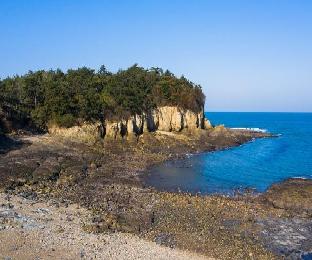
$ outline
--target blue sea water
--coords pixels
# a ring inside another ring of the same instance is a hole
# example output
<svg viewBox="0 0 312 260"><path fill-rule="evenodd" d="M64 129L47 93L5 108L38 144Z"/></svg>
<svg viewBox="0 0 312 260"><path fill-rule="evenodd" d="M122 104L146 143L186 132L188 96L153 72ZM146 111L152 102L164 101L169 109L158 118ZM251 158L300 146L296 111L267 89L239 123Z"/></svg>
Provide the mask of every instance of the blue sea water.
<svg viewBox="0 0 312 260"><path fill-rule="evenodd" d="M253 189L257 192L263 192L273 183L281 181L290 177L312 178L312 113L208 113L206 115L214 125L223 124L227 127L238 128L258 128L265 129L269 132L281 135L277 138L259 139L231 149L209 153L204 153L196 155L191 155L186 159L174 161L170 161L151 169L150 173L146 179L146 183L159 189L164 190L175 191L180 190L195 193L200 192L204 194L218 193L225 194L232 194L237 190L249 188Z"/></svg>

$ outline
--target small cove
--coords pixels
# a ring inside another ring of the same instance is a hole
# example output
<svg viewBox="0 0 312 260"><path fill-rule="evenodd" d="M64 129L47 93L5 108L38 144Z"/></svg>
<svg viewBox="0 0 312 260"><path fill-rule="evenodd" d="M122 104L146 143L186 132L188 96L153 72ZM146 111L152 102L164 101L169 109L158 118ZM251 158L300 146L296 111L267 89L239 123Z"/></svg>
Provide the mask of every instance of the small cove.
<svg viewBox="0 0 312 260"><path fill-rule="evenodd" d="M221 151L191 155L182 160L169 161L151 168L145 180L146 184L154 187L160 190L173 191L178 191L207 194L220 194L233 195L236 190L240 190L251 189L257 192L263 192L273 183L281 181L290 177L305 178L312 178L312 113L206 113L207 118L211 120L214 125L223 124L227 127L236 128L257 128L264 129L272 133L281 135L277 138L273 138L259 139L234 148Z"/></svg>

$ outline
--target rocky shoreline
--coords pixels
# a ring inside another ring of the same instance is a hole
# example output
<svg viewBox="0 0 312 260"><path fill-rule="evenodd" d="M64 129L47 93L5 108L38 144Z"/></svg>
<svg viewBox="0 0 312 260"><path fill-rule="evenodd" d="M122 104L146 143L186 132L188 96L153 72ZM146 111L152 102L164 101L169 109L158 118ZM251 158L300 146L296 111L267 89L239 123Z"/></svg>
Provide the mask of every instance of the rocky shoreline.
<svg viewBox="0 0 312 260"><path fill-rule="evenodd" d="M256 138L270 137L269 134L249 131L231 130L220 126L209 130L197 131L193 133L183 132L175 133L158 131L151 133L145 133L135 140L98 140L88 143L53 135L27 136L19 138L19 142L31 143L0 155L0 189L4 195L21 197L30 200L48 202L55 201L63 206L78 205L89 213L81 226L81 232L94 235L103 234L130 233L163 246L191 251L209 257L225 259L275 259L287 257L291 259L302 259L312 251L311 222L311 214L309 206L306 211L297 206L304 200L304 205L311 205L311 183L298 184L288 183L282 190L285 195L292 191L297 200L295 204L279 202L284 199L278 195L281 189L274 187L262 196L245 196L230 198L219 196L198 196L187 194L160 192L152 188L144 187L141 177L147 167L171 159L177 158L189 153L217 150L239 145ZM6 231L1 230L0 234L5 240ZM306 186L306 193L297 192Z"/></svg>
<svg viewBox="0 0 312 260"><path fill-rule="evenodd" d="M96 234L83 231L84 223L90 216L90 212L76 204L67 205L53 200L46 201L38 199L28 199L14 195L0 194L0 258L3 259L130 259L196 259L201 260L206 258L191 252L170 249L149 241L143 240L133 235L124 233Z"/></svg>

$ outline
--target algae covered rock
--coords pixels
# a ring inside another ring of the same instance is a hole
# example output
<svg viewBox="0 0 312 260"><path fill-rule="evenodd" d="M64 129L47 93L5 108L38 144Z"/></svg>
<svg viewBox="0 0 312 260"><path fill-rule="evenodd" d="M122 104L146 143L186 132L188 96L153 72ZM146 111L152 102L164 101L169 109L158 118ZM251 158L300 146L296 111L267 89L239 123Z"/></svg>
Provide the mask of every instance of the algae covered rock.
<svg viewBox="0 0 312 260"><path fill-rule="evenodd" d="M285 181L271 186L268 190L264 195L265 200L273 205L274 207L288 210L292 210L298 212L305 212L312 213L312 180L304 179L296 179L292 178Z"/></svg>

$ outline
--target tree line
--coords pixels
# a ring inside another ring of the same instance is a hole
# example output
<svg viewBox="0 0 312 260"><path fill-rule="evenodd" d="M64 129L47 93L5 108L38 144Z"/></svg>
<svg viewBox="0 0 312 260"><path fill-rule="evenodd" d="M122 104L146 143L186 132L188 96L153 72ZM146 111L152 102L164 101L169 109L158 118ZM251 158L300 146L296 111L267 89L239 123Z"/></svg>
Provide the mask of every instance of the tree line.
<svg viewBox="0 0 312 260"><path fill-rule="evenodd" d="M116 73L109 72L103 64L98 71L84 67L76 69L69 69L66 73L59 69L46 71L41 70L35 72L29 71L26 75L9 77L0 81L0 108L9 116L21 121L30 122L37 127L45 131L50 123L65 127L69 127L86 121L90 122L99 120L114 119L126 119L135 114L140 114L158 106L172 105L198 112L203 108L205 97L200 86L190 81L183 76L179 78L169 71L164 71L160 68L143 69L136 64L125 70L120 70Z"/></svg>

